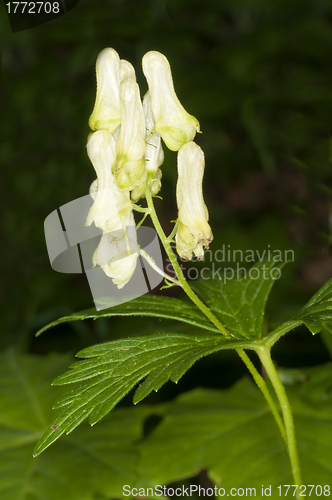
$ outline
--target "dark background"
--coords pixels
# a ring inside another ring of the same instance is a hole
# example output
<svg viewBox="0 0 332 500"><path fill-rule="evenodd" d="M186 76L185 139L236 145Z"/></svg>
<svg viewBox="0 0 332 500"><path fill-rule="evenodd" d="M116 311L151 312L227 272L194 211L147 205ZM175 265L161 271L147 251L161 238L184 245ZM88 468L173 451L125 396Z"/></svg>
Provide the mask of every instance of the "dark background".
<svg viewBox="0 0 332 500"><path fill-rule="evenodd" d="M95 60L101 50L109 45L134 65L143 96L147 87L141 68L141 58L148 50L158 50L166 55L171 64L176 91L186 110L199 119L203 133L195 138L206 154L204 193L215 238L211 250L230 244L232 249L294 249L295 261L287 265L271 296L267 315L269 327L287 318L332 276L329 223L332 197L332 170L329 147L332 124L332 5L330 0L205 0L97 0L81 0L71 12L49 23L13 34L3 4L0 8L2 62L1 133L1 289L1 346L13 345L23 350L42 354L51 350L76 352L83 346L109 339L155 331L187 331L188 327L165 321L123 318L63 325L34 339L37 329L58 316L93 306L92 299L85 276L60 274L51 269L45 244L43 223L48 214L65 203L86 194L95 174L86 155L88 121L95 99ZM325 362L329 356L320 337L313 338L304 328L278 343L274 352L278 362L286 366L301 366ZM231 354L214 355L197 364L184 379L179 391L196 385L225 386L241 374L241 363ZM166 230L171 230L170 219L176 219L175 189L176 175L176 155L167 151L163 174L162 200L155 203ZM160 397L172 397L173 384L167 384Z"/></svg>

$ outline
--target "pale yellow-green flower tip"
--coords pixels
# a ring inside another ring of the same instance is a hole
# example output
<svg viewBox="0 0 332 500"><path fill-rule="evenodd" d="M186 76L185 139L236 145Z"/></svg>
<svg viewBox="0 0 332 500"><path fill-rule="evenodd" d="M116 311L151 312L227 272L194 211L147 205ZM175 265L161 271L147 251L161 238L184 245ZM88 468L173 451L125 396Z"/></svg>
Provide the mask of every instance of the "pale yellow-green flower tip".
<svg viewBox="0 0 332 500"><path fill-rule="evenodd" d="M200 132L200 126L198 120L193 116L186 112L176 95L174 88L170 65L166 57L161 53L154 51L150 51L143 56L143 72L148 82L151 101L151 105L155 123L155 129L161 136L168 148L173 151L177 151L186 143L194 139L196 132Z"/></svg>
<svg viewBox="0 0 332 500"><path fill-rule="evenodd" d="M193 252L198 259L203 259L204 252L204 248L208 248L213 238L212 232L208 222L208 212L203 199L202 184L205 163L204 154L200 147L193 142L188 142L179 150L178 157L178 177L176 193L178 209L178 217L179 225L175 240L177 252L184 259L191 260Z"/></svg>
<svg viewBox="0 0 332 500"><path fill-rule="evenodd" d="M89 125L92 130L107 130L112 133L116 131L120 125L121 120L120 101L119 93L121 77L120 76L120 59L118 54L113 48L106 48L99 53L96 63L96 71L97 87L96 98L94 108L89 120ZM128 73L128 67L126 63L123 72Z"/></svg>

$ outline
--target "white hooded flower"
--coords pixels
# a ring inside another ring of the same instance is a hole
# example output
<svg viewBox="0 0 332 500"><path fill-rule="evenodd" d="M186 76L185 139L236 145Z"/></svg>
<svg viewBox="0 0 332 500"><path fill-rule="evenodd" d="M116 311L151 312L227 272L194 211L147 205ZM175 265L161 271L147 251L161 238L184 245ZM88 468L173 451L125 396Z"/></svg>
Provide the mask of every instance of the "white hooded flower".
<svg viewBox="0 0 332 500"><path fill-rule="evenodd" d="M177 151L186 143L194 139L196 132L200 132L199 123L196 118L186 112L176 95L174 88L170 65L166 57L161 53L154 51L150 51L143 56L143 72L148 82L150 94L152 110L155 123L155 129L161 136L169 149L173 151Z"/></svg>
<svg viewBox="0 0 332 500"><path fill-rule="evenodd" d="M176 248L180 257L191 260L193 252L199 259L203 259L204 248L208 248L213 238L212 232L208 222L208 212L203 199L202 184L205 163L204 158L204 154L200 147L193 142L189 142L180 149L178 155L178 177L176 193L178 209L178 219L179 225L176 237Z"/></svg>
<svg viewBox="0 0 332 500"><path fill-rule="evenodd" d="M120 125L121 116L119 90L120 86L120 59L118 54L113 48L105 48L98 56L96 63L96 72L97 86L96 99L93 111L89 119L89 125L92 130L98 130L105 129L112 133L114 133Z"/></svg>
<svg viewBox="0 0 332 500"><path fill-rule="evenodd" d="M118 185L121 189L125 189L132 190L146 182L146 173L144 159L146 146L145 137L145 122L143 108L137 83L133 78L129 77L122 82L120 87L121 123L120 133L116 143L116 162L113 166L113 172L116 177Z"/></svg>
<svg viewBox="0 0 332 500"><path fill-rule="evenodd" d="M134 273L139 253L139 248L137 241L136 230L133 216L131 213L130 226L123 230L110 233L104 233L98 246L93 255L93 266L100 265L107 276L111 277L114 284L120 289L129 281Z"/></svg>
<svg viewBox="0 0 332 500"><path fill-rule="evenodd" d="M87 217L86 225L89 226L94 222L97 227L107 232L118 230L129 225L132 209L132 203L129 197L129 191L121 190L118 186L112 172L112 166L116 160L115 141L111 133L106 130L101 130L92 134L89 139L87 146L88 155L97 174L97 180L93 182L90 188L90 193L94 201Z"/></svg>
<svg viewBox="0 0 332 500"><path fill-rule="evenodd" d="M120 85L123 80L129 77L136 79L134 67L128 61L124 60L120 60L118 53L112 48L106 48L99 53L96 63L96 71L97 87L96 98L94 108L89 120L89 125L92 130L109 130L113 135L119 127L121 122L120 89Z"/></svg>

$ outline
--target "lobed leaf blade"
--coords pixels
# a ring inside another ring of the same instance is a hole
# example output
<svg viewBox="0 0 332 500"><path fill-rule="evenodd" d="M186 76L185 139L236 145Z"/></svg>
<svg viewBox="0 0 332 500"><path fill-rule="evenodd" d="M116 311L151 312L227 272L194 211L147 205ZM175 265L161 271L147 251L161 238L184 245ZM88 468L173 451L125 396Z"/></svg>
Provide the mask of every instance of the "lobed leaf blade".
<svg viewBox="0 0 332 500"><path fill-rule="evenodd" d="M138 382L147 377L140 387L136 391L134 398L134 403L139 402L153 391L157 391L165 383L169 380L177 382L196 360L203 356L222 349L238 348L253 348L254 343L249 341L228 340L219 335L187 335L171 333L134 338L122 339L90 347L79 352L77 356L90 360L95 358L98 362L94 365L96 372L95 376L91 376L90 363L86 371L86 359L74 364L70 370L56 379L54 385L62 385L81 381L85 383L66 395L57 402L55 406L63 410L55 417L35 448L35 455L39 454L64 433L69 433L86 418L90 416L89 423L93 425L106 415Z"/></svg>
<svg viewBox="0 0 332 500"><path fill-rule="evenodd" d="M261 338L265 307L268 297L277 275L273 270L277 269L279 272L286 262L265 261L253 265L244 278L240 279L233 279L228 281L216 280L202 280L193 284L192 287L201 297L215 315L234 337L238 338L255 339Z"/></svg>

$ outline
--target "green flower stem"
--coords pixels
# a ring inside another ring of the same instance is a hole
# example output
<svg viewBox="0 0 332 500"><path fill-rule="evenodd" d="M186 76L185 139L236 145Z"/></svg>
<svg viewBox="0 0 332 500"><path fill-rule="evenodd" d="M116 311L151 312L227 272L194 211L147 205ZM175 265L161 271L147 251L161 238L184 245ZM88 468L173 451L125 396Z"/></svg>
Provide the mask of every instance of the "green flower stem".
<svg viewBox="0 0 332 500"><path fill-rule="evenodd" d="M270 350L270 346L266 346L263 350L257 352L274 388L280 404L283 415L287 439L287 444L295 485L302 486L301 474L296 442L293 417L289 401L284 387L278 375L277 371L271 358Z"/></svg>
<svg viewBox="0 0 332 500"><path fill-rule="evenodd" d="M147 182L147 185L145 193L148 206L150 210L150 215L156 230L161 240L170 261L174 269L181 286L188 296L209 319L226 338L232 338L227 330L213 314L209 309L195 294L188 284L183 274L168 240L161 226L155 210L150 190Z"/></svg>
<svg viewBox="0 0 332 500"><path fill-rule="evenodd" d="M169 242L161 226L154 207L153 200L148 185L145 192L148 206L150 210L150 215L157 232L162 242L166 252L172 264L178 279L181 286L194 303L227 338L230 338L230 334L226 329L206 306L194 293L185 279ZM243 349L236 349L236 351L248 369L265 398L271 409L284 440L286 440L286 432L282 421L276 406L264 380L258 372Z"/></svg>
<svg viewBox="0 0 332 500"><path fill-rule="evenodd" d="M142 213L149 214L149 209L144 207L138 206L140 205L133 204L133 209L138 212Z"/></svg>
<svg viewBox="0 0 332 500"><path fill-rule="evenodd" d="M178 221L176 221L173 229L169 236L168 235L167 241L171 243L172 241L173 243L173 240L177 232L179 224Z"/></svg>
<svg viewBox="0 0 332 500"><path fill-rule="evenodd" d="M142 249L140 249L140 254L149 264L156 272L162 276L167 280L171 282L175 285L181 286L179 281L166 273L163 272L156 264L153 258L149 255Z"/></svg>
<svg viewBox="0 0 332 500"><path fill-rule="evenodd" d="M252 376L254 380L264 396L272 412L281 433L282 437L287 445L287 439L285 427L282 420L274 401L263 378L259 373L243 349L236 349L237 353L245 364Z"/></svg>

